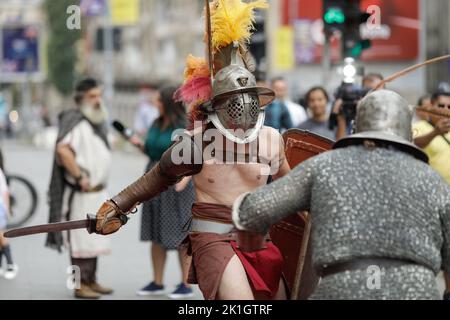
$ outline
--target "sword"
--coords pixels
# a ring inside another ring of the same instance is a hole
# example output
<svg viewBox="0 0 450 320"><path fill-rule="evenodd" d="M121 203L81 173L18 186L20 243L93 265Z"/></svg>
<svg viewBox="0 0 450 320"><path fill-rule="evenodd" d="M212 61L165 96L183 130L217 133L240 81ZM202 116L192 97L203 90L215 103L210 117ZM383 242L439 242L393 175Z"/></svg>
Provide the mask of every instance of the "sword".
<svg viewBox="0 0 450 320"><path fill-rule="evenodd" d="M86 228L89 234L95 232L96 228L96 216L94 215L88 214L86 219L55 223L46 224L27 227L12 229L4 233L5 238L11 238L42 233L46 233L53 232L70 230Z"/></svg>

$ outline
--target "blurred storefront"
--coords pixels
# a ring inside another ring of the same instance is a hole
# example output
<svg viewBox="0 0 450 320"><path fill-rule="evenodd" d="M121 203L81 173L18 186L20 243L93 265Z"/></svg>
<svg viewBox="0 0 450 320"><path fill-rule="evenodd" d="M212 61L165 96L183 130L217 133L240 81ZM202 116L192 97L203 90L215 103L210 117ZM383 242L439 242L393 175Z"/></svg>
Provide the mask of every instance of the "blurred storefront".
<svg viewBox="0 0 450 320"><path fill-rule="evenodd" d="M360 5L362 11L366 11L369 7L375 5L380 8L381 25L373 31L362 25L361 34L372 41L372 46L361 54L359 65L364 66L366 73L375 72L388 76L406 67L430 58L449 53L450 45L449 27L450 5L448 0L427 1L423 0L361 0ZM321 64L324 41L322 15L322 1L300 0L272 0L269 15L270 26L268 30L270 75L284 74L291 80L291 91L300 94L305 92L310 86L324 83L323 68ZM414 73L399 79L389 86L412 100L427 90L432 90L439 81L449 81L449 69L441 64L419 70ZM338 86L341 80L339 69L342 60L339 36L331 44L331 69L327 70L328 76L327 88L331 91Z"/></svg>
<svg viewBox="0 0 450 320"><path fill-rule="evenodd" d="M45 43L46 30L45 25L45 17L41 9L42 0L2 0L0 4L0 93L3 106L0 115L0 126L1 136L9 136L17 132L27 135L33 132L36 128L41 126L38 115L45 99L44 83L46 78Z"/></svg>

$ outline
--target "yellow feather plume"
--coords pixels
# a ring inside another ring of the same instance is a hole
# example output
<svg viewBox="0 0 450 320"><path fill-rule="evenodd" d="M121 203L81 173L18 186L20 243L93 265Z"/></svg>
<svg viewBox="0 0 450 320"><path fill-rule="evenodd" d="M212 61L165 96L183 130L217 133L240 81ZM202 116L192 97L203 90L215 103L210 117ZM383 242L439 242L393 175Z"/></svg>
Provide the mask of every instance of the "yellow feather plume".
<svg viewBox="0 0 450 320"><path fill-rule="evenodd" d="M189 54L186 60L186 66L184 72L184 76L185 82L197 77L209 77L210 72L209 71L209 67L207 63L206 59L200 57L196 57L190 54Z"/></svg>
<svg viewBox="0 0 450 320"><path fill-rule="evenodd" d="M247 3L243 2L240 0L217 0L212 3L211 14L212 47L214 51L218 51L222 48L230 44L234 41L245 42L249 41L252 33L254 20L254 9L263 9L268 8L268 4L266 0L259 0Z"/></svg>

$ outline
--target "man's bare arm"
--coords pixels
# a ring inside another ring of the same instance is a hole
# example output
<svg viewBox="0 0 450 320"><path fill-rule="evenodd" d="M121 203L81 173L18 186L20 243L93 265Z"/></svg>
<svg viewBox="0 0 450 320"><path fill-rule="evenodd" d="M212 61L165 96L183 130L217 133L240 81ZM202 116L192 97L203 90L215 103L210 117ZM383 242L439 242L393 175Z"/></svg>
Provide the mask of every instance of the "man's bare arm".
<svg viewBox="0 0 450 320"><path fill-rule="evenodd" d="M433 130L431 133L418 137L414 139L414 143L420 148L426 148L433 139L439 135L436 131L437 130Z"/></svg>
<svg viewBox="0 0 450 320"><path fill-rule="evenodd" d="M88 177L83 174L81 169L76 162L75 154L70 145L66 144L61 144L56 147L56 153L61 164L69 174L73 176L76 180L77 184L78 184L82 191L88 191L90 188L90 182Z"/></svg>
<svg viewBox="0 0 450 320"><path fill-rule="evenodd" d="M150 200L181 180L184 177L194 175L200 172L202 168L202 147L196 145L193 138L189 136L183 136L183 138L171 146L162 156L160 161L148 172L143 176L131 184L109 200L105 201L98 211L97 216L96 233L105 235L113 233L120 229L126 220L123 216L129 214L132 209L144 201ZM178 151L183 153L188 152L190 157L185 161L177 162Z"/></svg>
<svg viewBox="0 0 450 320"><path fill-rule="evenodd" d="M450 121L447 119L440 119L435 126L434 130L428 134L418 137L414 139L414 143L420 148L426 148L431 142L434 138L442 134L445 134L450 131Z"/></svg>
<svg viewBox="0 0 450 320"><path fill-rule="evenodd" d="M70 145L66 144L61 144L56 147L56 153L61 164L67 172L71 175L76 178L81 176L81 170L77 164L76 161L75 154Z"/></svg>

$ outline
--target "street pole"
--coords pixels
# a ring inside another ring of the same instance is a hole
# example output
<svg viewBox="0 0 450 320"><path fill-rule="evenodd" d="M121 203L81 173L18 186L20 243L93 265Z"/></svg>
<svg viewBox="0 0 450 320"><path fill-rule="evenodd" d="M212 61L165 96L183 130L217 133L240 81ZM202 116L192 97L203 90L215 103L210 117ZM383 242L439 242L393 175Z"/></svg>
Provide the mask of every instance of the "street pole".
<svg viewBox="0 0 450 320"><path fill-rule="evenodd" d="M328 89L329 81L330 77L331 63L330 40L330 36L326 30L325 33L325 39L323 48L322 63L322 82L324 87Z"/></svg>
<svg viewBox="0 0 450 320"><path fill-rule="evenodd" d="M104 95L106 107L111 111L114 94L114 81L115 77L114 72L114 60L113 31L112 27L111 14L110 1L106 1L106 10L105 23L103 35L104 62L103 78L104 86Z"/></svg>

